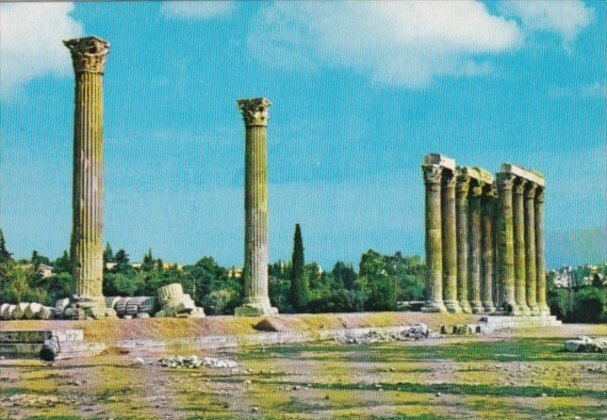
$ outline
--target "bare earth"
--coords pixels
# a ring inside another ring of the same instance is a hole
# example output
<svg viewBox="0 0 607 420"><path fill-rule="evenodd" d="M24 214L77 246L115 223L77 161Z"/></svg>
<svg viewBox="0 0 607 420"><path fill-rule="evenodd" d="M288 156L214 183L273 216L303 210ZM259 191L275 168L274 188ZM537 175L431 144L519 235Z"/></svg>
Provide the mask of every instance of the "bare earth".
<svg viewBox="0 0 607 420"><path fill-rule="evenodd" d="M445 338L414 342L344 345L329 341L305 344L246 347L212 351L188 348L182 344L155 353L141 348L127 353L117 345L111 346L103 356L59 361L48 367L37 360L0 360L0 418L175 418L451 418L607 418L607 354L567 354L562 351L564 339L580 335L607 336L607 326L566 325L560 328L513 331L485 336ZM163 355L193 354L233 359L240 364L239 368L172 369L160 367L157 362ZM354 317L315 316L284 317L290 325L303 328L333 323L370 326L396 320L385 313ZM157 320L132 320L98 324L99 334L116 329L115 323L130 331L148 331ZM207 318L203 323L187 321L167 335L174 338L184 332L197 333L214 318ZM212 333L235 328L226 317ZM238 328L248 334L254 319L241 320ZM405 324L398 313L396 319L404 325L431 320L412 318L409 313ZM116 330L113 343L134 337ZM21 329L14 323L2 323L0 329ZM135 362L137 356L152 364L141 365ZM156 338L161 338L163 325L157 325Z"/></svg>

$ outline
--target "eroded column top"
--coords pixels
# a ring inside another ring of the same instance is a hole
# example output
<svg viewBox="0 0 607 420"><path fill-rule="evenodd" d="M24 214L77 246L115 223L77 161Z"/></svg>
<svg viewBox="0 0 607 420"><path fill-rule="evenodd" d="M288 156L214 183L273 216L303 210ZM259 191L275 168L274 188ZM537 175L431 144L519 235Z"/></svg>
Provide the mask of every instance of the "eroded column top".
<svg viewBox="0 0 607 420"><path fill-rule="evenodd" d="M101 38L93 36L62 41L70 51L73 63L75 73L96 73L103 74L105 67L106 57L109 52L109 43Z"/></svg>
<svg viewBox="0 0 607 420"><path fill-rule="evenodd" d="M532 169L528 169L518 165L510 163L505 163L501 165L500 173L508 173L536 184L541 187L545 187L545 179L543 175L539 172Z"/></svg>
<svg viewBox="0 0 607 420"><path fill-rule="evenodd" d="M437 165L446 169L450 170L454 172L456 171L456 164L455 160L444 155L439 154L435 153L430 153L425 156L424 161L424 165Z"/></svg>
<svg viewBox="0 0 607 420"><path fill-rule="evenodd" d="M269 117L269 108L271 104L270 100L266 98L260 97L261 98L241 99L236 102L242 113L244 121L246 126L267 126Z"/></svg>

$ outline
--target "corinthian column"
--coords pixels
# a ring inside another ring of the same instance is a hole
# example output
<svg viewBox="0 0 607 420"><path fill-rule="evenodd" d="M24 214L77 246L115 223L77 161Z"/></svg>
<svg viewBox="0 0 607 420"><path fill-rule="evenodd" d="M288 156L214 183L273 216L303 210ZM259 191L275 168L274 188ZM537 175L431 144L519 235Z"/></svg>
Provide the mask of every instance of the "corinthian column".
<svg viewBox="0 0 607 420"><path fill-rule="evenodd" d="M515 176L508 173L501 172L497 174L497 184L499 200L498 223L498 256L499 260L498 264L499 272L498 276L499 286L502 295L500 300L505 313L520 314L515 301L514 253L513 232L512 188Z"/></svg>
<svg viewBox="0 0 607 420"><path fill-rule="evenodd" d="M103 90L102 82L106 59L109 49L108 42L96 37L87 37L63 42L70 51L76 78L75 93L73 168L73 198L72 202L73 218L71 245L72 266L76 284L75 299L81 302L89 302L81 305L89 317L99 317L104 315L105 308L102 291L103 265Z"/></svg>
<svg viewBox="0 0 607 420"><path fill-rule="evenodd" d="M526 302L526 254L525 241L524 192L527 184L526 180L517 178L514 185L513 202L513 217L514 239L515 282L515 300L519 310L523 314L528 315L530 312Z"/></svg>
<svg viewBox="0 0 607 420"><path fill-rule="evenodd" d="M526 258L526 293L527 303L533 316L539 314L536 297L537 293L536 268L536 246L535 223L535 201L536 185L530 182L525 192L525 224L526 228L525 232Z"/></svg>
<svg viewBox="0 0 607 420"><path fill-rule="evenodd" d="M235 309L235 316L258 316L278 313L277 309L272 307L268 295L268 243L267 239L268 223L267 153L266 135L270 102L267 98L239 99L238 105L242 112L245 124L246 134L245 157L245 246L244 279L245 298L242 306Z"/></svg>
<svg viewBox="0 0 607 420"><path fill-rule="evenodd" d="M457 276L458 298L460 306L465 314L473 312L468 299L468 196L470 184L470 176L463 174L457 176L456 193L456 218L457 240Z"/></svg>
<svg viewBox="0 0 607 420"><path fill-rule="evenodd" d="M494 185L489 185L485 194L482 199L482 213L481 220L482 240L481 249L482 269L481 292L481 297L484 311L490 313L495 311L495 307L493 299L493 262L494 258L493 253L493 203L495 195Z"/></svg>
<svg viewBox="0 0 607 420"><path fill-rule="evenodd" d="M446 310L443 301L442 273L443 269L442 264L442 243L441 202L441 189L442 167L438 165L422 165L426 193L425 198L426 264L426 301L421 310L425 312L445 312Z"/></svg>
<svg viewBox="0 0 607 420"><path fill-rule="evenodd" d="M536 264L537 270L536 274L537 288L537 292L536 297L540 315L550 315L550 310L547 304L546 297L546 281L545 264L544 245L543 222L544 216L543 212L544 196L544 188L540 188L536 193L535 202L535 223L536 245Z"/></svg>
<svg viewBox="0 0 607 420"><path fill-rule="evenodd" d="M455 187L456 181L455 172L448 170L444 170L443 174L442 183L441 203L442 209L442 238L444 301L445 306L449 312L457 313L461 311L457 298L457 255L456 222Z"/></svg>
<svg viewBox="0 0 607 420"><path fill-rule="evenodd" d="M483 312L483 308L481 298L481 242L482 238L481 225L481 198L484 184L475 180L472 185L469 203L469 244L470 248L469 253L469 277L471 306L473 313L479 313Z"/></svg>

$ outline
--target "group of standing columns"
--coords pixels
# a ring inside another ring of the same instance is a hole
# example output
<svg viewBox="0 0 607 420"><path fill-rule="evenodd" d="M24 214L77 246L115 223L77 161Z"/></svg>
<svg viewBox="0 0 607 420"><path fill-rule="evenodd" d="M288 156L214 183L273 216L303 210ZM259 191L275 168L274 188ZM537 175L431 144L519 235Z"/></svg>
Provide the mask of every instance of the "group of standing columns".
<svg viewBox="0 0 607 420"><path fill-rule="evenodd" d="M94 318L108 316L102 291L103 273L103 79L109 42L94 36L64 41L71 54L75 76L74 144L73 153L73 197L72 204L73 216L71 242L72 271L76 281L76 290L73 299L77 307L86 311L86 316ZM244 278L245 299L242 307L236 309L236 315L257 316L277 313L276 308L272 307L268 295L268 207L266 134L270 101L264 98L238 100L245 124L245 223Z"/></svg>
<svg viewBox="0 0 607 420"><path fill-rule="evenodd" d="M545 315L549 313L546 303L542 207L543 201L544 177L511 164L503 165L496 182L490 173L482 169L456 165L454 160L438 154L428 154L422 166L425 184L426 270L426 302L422 309L426 312L505 313L516 315Z"/></svg>

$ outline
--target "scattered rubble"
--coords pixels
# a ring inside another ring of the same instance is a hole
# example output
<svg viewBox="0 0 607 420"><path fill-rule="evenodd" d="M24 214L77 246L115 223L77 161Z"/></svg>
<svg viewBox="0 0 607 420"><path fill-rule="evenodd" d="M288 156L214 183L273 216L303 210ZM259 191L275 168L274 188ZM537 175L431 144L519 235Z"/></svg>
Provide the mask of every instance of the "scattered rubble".
<svg viewBox="0 0 607 420"><path fill-rule="evenodd" d="M162 309L153 316L158 317L189 317L200 318L205 316L203 308L195 306L195 303L189 294L184 294L182 285L178 283L173 283L158 289L158 298L161 308Z"/></svg>
<svg viewBox="0 0 607 420"><path fill-rule="evenodd" d="M179 368L189 368L191 369L203 367L216 368L236 368L240 365L234 361L229 359L222 359L211 357L186 356L176 355L176 356L164 358L159 361L159 365L162 367Z"/></svg>
<svg viewBox="0 0 607 420"><path fill-rule="evenodd" d="M0 320L42 319L52 319L56 313L54 308L47 307L35 302L22 302L16 305L8 304L7 303L0 305Z"/></svg>
<svg viewBox="0 0 607 420"><path fill-rule="evenodd" d="M376 330L371 330L360 333L353 331L348 331L347 333L338 335L335 337L335 341L344 344L368 344L384 342L421 340L425 339L438 337L438 335L430 330L426 324L418 324L417 325L399 328L388 332L380 332Z"/></svg>
<svg viewBox="0 0 607 420"><path fill-rule="evenodd" d="M599 353L607 353L607 338L599 338L593 339L586 336L581 336L574 340L569 340L565 342L564 347L565 351L570 352Z"/></svg>
<svg viewBox="0 0 607 420"><path fill-rule="evenodd" d="M454 325L441 325L441 334L446 335L470 335L479 334L483 333L483 326L475 324L456 324Z"/></svg>

